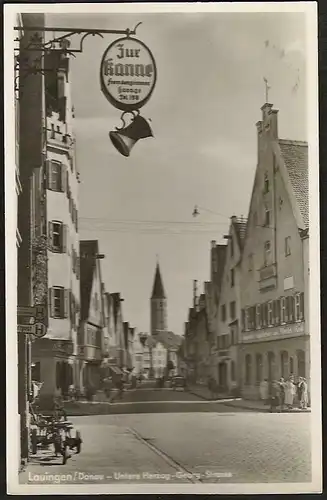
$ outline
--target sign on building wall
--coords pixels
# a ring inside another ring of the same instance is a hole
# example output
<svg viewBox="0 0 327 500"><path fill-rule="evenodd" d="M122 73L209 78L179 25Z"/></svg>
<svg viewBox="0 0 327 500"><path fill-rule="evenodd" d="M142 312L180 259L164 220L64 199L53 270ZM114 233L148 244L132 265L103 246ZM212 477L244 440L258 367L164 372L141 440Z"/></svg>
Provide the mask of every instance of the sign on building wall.
<svg viewBox="0 0 327 500"><path fill-rule="evenodd" d="M154 58L149 48L142 42L134 38L127 37L114 41L106 50L101 61L100 78L102 91L110 103L117 108L124 111L136 110L144 106L151 96L155 86L157 77L157 72Z"/></svg>

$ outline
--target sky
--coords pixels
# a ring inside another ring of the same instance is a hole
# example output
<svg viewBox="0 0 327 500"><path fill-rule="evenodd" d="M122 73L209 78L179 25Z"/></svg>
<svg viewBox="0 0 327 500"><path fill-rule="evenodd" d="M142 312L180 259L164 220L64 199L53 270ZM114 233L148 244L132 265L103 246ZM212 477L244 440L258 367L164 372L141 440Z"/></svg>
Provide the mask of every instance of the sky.
<svg viewBox="0 0 327 500"><path fill-rule="evenodd" d="M136 36L149 47L156 61L158 76L157 83L151 98L141 110L141 116L150 120L154 138L140 140L134 147L129 158L122 157L115 149L108 138L109 131L120 125L121 112L110 105L100 90L100 61L105 50L119 35L86 38L83 50L71 63L72 98L75 109L75 130L77 149L77 164L81 177L79 200L80 239L98 239L101 253L106 255L101 262L102 276L107 291L122 293L124 319L140 331L150 331L150 300L156 263L158 259L168 302L168 328L181 335L192 303L192 281L197 278L202 293L202 282L210 280L210 253L211 239L223 244L231 215L247 216L257 160L256 122L261 119L261 107L265 101L264 76L269 82L269 100L279 112L279 137L286 139L307 140L306 122L305 17L300 13L233 13L93 14L47 15L47 25L107 29L131 29L140 21ZM199 216L194 220L192 213L195 205L199 205Z"/></svg>

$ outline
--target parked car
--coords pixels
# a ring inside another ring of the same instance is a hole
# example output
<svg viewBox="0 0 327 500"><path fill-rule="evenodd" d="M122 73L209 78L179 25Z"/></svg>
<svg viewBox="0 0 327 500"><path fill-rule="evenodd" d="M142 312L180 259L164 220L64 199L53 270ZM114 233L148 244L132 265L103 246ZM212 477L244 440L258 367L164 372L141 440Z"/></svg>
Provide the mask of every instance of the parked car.
<svg viewBox="0 0 327 500"><path fill-rule="evenodd" d="M181 388L185 390L186 390L186 381L185 377L178 375L180 376L176 376L172 377L170 385L175 391L177 388Z"/></svg>

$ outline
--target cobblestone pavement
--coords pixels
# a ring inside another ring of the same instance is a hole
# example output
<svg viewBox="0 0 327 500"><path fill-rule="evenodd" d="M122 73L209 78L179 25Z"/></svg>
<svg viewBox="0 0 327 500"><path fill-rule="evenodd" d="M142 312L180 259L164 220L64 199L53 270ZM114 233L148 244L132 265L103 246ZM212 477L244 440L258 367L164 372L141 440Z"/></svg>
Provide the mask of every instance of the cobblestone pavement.
<svg viewBox="0 0 327 500"><path fill-rule="evenodd" d="M241 483L248 482L302 482L311 481L310 464L310 414L277 414L246 412L236 412L220 404L221 412L199 412L195 403L194 413L165 413L145 414L105 415L70 418L82 434L83 442L81 454L72 456L65 466L54 463L53 457L48 461L34 460L20 476L20 482L25 484L29 481L34 484L40 480L40 475L47 476L65 474L64 479L59 483L68 482L83 484L98 483L124 483L207 482Z"/></svg>

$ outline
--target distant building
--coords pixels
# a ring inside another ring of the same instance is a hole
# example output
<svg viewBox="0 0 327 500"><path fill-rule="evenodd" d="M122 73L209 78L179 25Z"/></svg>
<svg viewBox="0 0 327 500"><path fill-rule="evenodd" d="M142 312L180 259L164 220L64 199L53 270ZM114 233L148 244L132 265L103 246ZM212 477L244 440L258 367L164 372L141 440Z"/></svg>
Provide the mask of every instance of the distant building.
<svg viewBox="0 0 327 500"><path fill-rule="evenodd" d="M167 330L167 299L164 288L163 284L160 270L159 263L157 263L155 274L154 282L150 301L151 315L151 328L150 332L152 336L155 336L159 331L163 331Z"/></svg>
<svg viewBox="0 0 327 500"><path fill-rule="evenodd" d="M241 262L243 245L246 227L246 220L232 216L228 235L225 235L227 242L224 253L222 271L220 277L220 284L218 298L218 305L216 313L216 356L214 356L216 372L212 374L217 381L219 387L223 393L230 392L240 385L240 363L238 353L239 336L241 317L241 299L240 295L241 269Z"/></svg>
<svg viewBox="0 0 327 500"><path fill-rule="evenodd" d="M241 348L242 372L241 377L243 396L253 398L259 397L259 384L265 378L270 381L291 375L310 377L310 336L308 303L309 289L309 271L308 248L309 241L308 186L308 147L306 142L279 139L278 132L277 110L273 109L271 104L266 103L262 108L262 119L257 123L258 143L258 159L249 211L247 228L243 246L241 288L242 319Z"/></svg>

